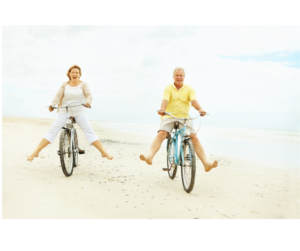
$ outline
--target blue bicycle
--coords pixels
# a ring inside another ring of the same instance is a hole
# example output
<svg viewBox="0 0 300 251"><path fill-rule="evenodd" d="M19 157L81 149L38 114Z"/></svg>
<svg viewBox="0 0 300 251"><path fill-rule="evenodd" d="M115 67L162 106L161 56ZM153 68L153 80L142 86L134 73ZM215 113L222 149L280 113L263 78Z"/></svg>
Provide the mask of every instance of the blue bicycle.
<svg viewBox="0 0 300 251"><path fill-rule="evenodd" d="M167 168L163 168L163 170L168 171L168 174L171 179L174 179L176 175L178 166L181 166L181 174L183 186L185 191L189 194L193 189L195 180L196 172L196 160L195 151L192 142L190 138L186 133L186 121L195 119L199 117L200 115L194 118L179 118L174 116L170 113L164 112L165 114L173 117L179 120L184 120L182 129L178 129L180 124L178 120L174 124L174 130L171 134L171 138L168 139L167 144Z"/></svg>

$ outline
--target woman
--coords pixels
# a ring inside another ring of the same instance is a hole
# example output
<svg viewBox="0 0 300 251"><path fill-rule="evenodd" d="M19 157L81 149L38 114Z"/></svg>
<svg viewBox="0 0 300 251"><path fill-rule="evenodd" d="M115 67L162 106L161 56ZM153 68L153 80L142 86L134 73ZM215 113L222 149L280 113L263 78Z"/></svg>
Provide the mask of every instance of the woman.
<svg viewBox="0 0 300 251"><path fill-rule="evenodd" d="M81 75L81 69L78 65L74 65L68 69L67 75L70 81L63 83L57 93L52 102L52 105L48 108L51 113L54 109L51 107L57 105L59 106L66 106L72 103L85 103L87 107L91 105L92 96L89 88L87 84L80 80ZM88 142L97 148L101 152L102 156L108 158L106 159L112 160L113 156L109 155L105 150L91 126L88 120L85 108L82 106L77 106L69 109L69 115L75 117L76 123L80 126L88 140ZM26 160L31 161L35 158L33 157L38 157L41 150L49 144L53 142L61 129L65 125L67 118L66 109L59 109L57 118L50 129L46 134L32 154Z"/></svg>

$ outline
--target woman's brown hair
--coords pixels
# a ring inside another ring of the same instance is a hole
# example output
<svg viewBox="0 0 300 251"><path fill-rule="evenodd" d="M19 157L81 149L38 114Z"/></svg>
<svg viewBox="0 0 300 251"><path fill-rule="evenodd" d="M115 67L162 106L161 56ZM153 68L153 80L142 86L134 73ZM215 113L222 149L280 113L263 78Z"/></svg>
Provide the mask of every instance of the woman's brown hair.
<svg viewBox="0 0 300 251"><path fill-rule="evenodd" d="M80 76L82 76L81 69L78 65L74 65L70 67L67 73L66 73L69 79L71 80L71 79L70 75L69 75L72 70L72 69L77 68L79 71Z"/></svg>

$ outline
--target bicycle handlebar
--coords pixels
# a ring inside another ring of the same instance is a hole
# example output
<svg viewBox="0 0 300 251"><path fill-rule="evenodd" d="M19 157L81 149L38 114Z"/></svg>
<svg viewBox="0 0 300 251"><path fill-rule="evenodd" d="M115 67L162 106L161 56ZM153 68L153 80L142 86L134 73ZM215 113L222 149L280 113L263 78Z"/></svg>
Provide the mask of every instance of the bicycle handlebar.
<svg viewBox="0 0 300 251"><path fill-rule="evenodd" d="M165 114L166 115L172 116L173 118L180 119L184 120L184 119L188 120L192 120L198 118L198 117L202 115L201 114L200 112L199 116L192 118L191 117L185 118L180 118L176 117L170 113L163 111L158 110L157 112L161 112ZM206 114L204 115L208 115L210 114Z"/></svg>
<svg viewBox="0 0 300 251"><path fill-rule="evenodd" d="M82 103L82 104L75 105L71 106L67 106L63 107L64 106L57 106L57 107L50 105L52 106L46 106L48 107L52 107L54 109L66 108L70 108L79 106L83 106L87 108L91 108L91 106L88 106Z"/></svg>

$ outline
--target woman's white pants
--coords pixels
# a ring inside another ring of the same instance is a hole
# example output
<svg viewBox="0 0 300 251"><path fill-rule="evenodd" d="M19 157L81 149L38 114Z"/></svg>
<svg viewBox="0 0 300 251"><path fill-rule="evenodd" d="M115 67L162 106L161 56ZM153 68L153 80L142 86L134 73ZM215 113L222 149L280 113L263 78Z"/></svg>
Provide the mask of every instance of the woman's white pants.
<svg viewBox="0 0 300 251"><path fill-rule="evenodd" d="M76 122L80 127L84 133L89 143L90 144L99 139L92 128L88 119L87 113L86 115L85 113L78 116L74 116ZM55 139L62 128L66 123L67 117L67 113L62 113L64 114L58 114L57 117L52 126L49 130L45 135L44 138L47 140L52 144Z"/></svg>

